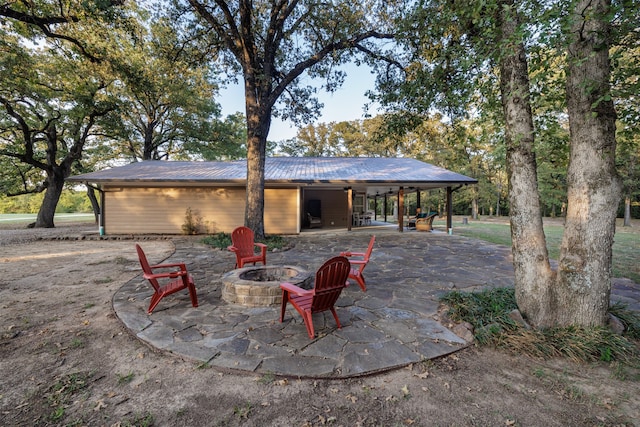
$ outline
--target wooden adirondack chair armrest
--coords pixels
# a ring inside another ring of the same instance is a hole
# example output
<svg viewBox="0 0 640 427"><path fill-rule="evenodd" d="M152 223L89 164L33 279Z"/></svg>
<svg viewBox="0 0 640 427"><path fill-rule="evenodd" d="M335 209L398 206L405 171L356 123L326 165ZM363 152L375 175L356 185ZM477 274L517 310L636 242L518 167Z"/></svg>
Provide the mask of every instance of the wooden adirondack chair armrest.
<svg viewBox="0 0 640 427"><path fill-rule="evenodd" d="M369 262L365 260L349 260L350 264L355 265L365 265Z"/></svg>
<svg viewBox="0 0 640 427"><path fill-rule="evenodd" d="M256 243L253 244L260 249L262 253L266 253L267 247L267 245L265 244L256 242Z"/></svg>
<svg viewBox="0 0 640 427"><path fill-rule="evenodd" d="M280 284L281 289L299 296L310 295L311 295L315 292L312 290L306 290L287 282L285 282Z"/></svg>
<svg viewBox="0 0 640 427"><path fill-rule="evenodd" d="M234 246L228 246L227 249L230 251L235 252L239 251L237 250L239 249Z"/></svg>
<svg viewBox="0 0 640 427"><path fill-rule="evenodd" d="M364 257L365 255L365 253L361 252L352 252L348 251L346 252L342 252L341 251L340 256L351 257Z"/></svg>
<svg viewBox="0 0 640 427"><path fill-rule="evenodd" d="M181 270L183 271L178 271L159 273L155 273L151 274L143 273L143 277L148 280L149 279L170 278L175 278L185 276L189 273L185 270Z"/></svg>

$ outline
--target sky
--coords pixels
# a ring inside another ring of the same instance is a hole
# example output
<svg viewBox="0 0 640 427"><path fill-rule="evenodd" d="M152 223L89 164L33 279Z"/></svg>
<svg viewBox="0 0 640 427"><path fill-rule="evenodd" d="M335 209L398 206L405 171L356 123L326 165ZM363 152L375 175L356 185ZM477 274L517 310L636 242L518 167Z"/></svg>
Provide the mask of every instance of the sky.
<svg viewBox="0 0 640 427"><path fill-rule="evenodd" d="M315 123L324 123L357 120L364 118L364 105L370 102L364 93L375 88L375 76L371 73L370 68L364 65L359 67L354 64L348 64L342 68L347 74L342 86L332 93L318 92L317 97L324 106L321 117ZM243 84L237 84L222 90L218 100L221 104L223 117L238 111L245 113ZM272 122L268 140L279 141L295 137L298 129L290 122L284 122L279 119L274 118ZM369 114L375 115L377 111L375 107L369 107Z"/></svg>

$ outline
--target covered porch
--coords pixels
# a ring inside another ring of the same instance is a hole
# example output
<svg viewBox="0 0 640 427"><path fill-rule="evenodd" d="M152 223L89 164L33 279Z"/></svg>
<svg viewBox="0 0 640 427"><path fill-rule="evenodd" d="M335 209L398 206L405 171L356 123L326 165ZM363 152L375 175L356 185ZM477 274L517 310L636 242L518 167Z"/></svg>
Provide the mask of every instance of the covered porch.
<svg viewBox="0 0 640 427"><path fill-rule="evenodd" d="M362 184L338 188L323 188L312 186L302 188L302 204L303 210L301 214L303 229L319 228L315 225L308 224L307 213L313 217L322 219L322 228L337 228L351 230L355 228L366 227L383 227L394 226L402 233L407 227L408 217L416 215L416 208L426 211L437 211L439 218L445 218L447 230L452 228L453 206L453 198L456 190L460 189L464 185L441 187L434 185L421 187L392 185L384 186L369 186ZM441 188L445 190L446 197L444 206L431 206L423 204L424 194L431 190ZM410 208L406 202L408 196L413 198Z"/></svg>

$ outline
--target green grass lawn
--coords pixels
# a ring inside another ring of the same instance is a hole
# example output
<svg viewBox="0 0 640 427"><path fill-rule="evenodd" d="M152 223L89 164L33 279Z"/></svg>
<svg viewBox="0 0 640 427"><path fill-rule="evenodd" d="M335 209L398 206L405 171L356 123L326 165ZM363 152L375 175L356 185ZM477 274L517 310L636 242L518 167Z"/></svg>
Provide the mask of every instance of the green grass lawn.
<svg viewBox="0 0 640 427"><path fill-rule="evenodd" d="M6 227L15 227L17 228L26 226L27 224L35 222L37 214L0 214L0 226ZM91 223L95 222L93 213L56 213L54 217L54 221L56 224L68 222L84 222Z"/></svg>
<svg viewBox="0 0 640 427"><path fill-rule="evenodd" d="M640 231L637 223L635 227L623 227L621 222L617 224L613 252L613 276L628 278L640 284ZM460 222L454 223L455 234L478 239L501 245L511 246L510 226L505 218L505 221L495 222L471 221L466 226ZM558 259L563 232L563 227L559 225L545 225L544 227L549 255L553 259Z"/></svg>

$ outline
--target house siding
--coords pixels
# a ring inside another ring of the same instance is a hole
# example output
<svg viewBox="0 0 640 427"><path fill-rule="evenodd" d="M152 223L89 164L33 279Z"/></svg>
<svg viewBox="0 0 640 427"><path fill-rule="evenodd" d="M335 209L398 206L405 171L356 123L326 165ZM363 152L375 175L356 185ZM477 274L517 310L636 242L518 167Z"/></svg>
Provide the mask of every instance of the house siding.
<svg viewBox="0 0 640 427"><path fill-rule="evenodd" d="M191 208L193 213L202 219L203 233L231 232L236 227L244 224L246 193L244 187L161 187L105 187L105 231L109 234L141 233L146 234L181 234L186 215L187 208ZM298 189L265 189L265 234L295 234L299 232L297 216L290 213L297 211L299 197Z"/></svg>
<svg viewBox="0 0 640 427"><path fill-rule="evenodd" d="M265 189L264 229L266 234L297 234L300 230L299 216L296 213L300 211L299 202L299 189Z"/></svg>

